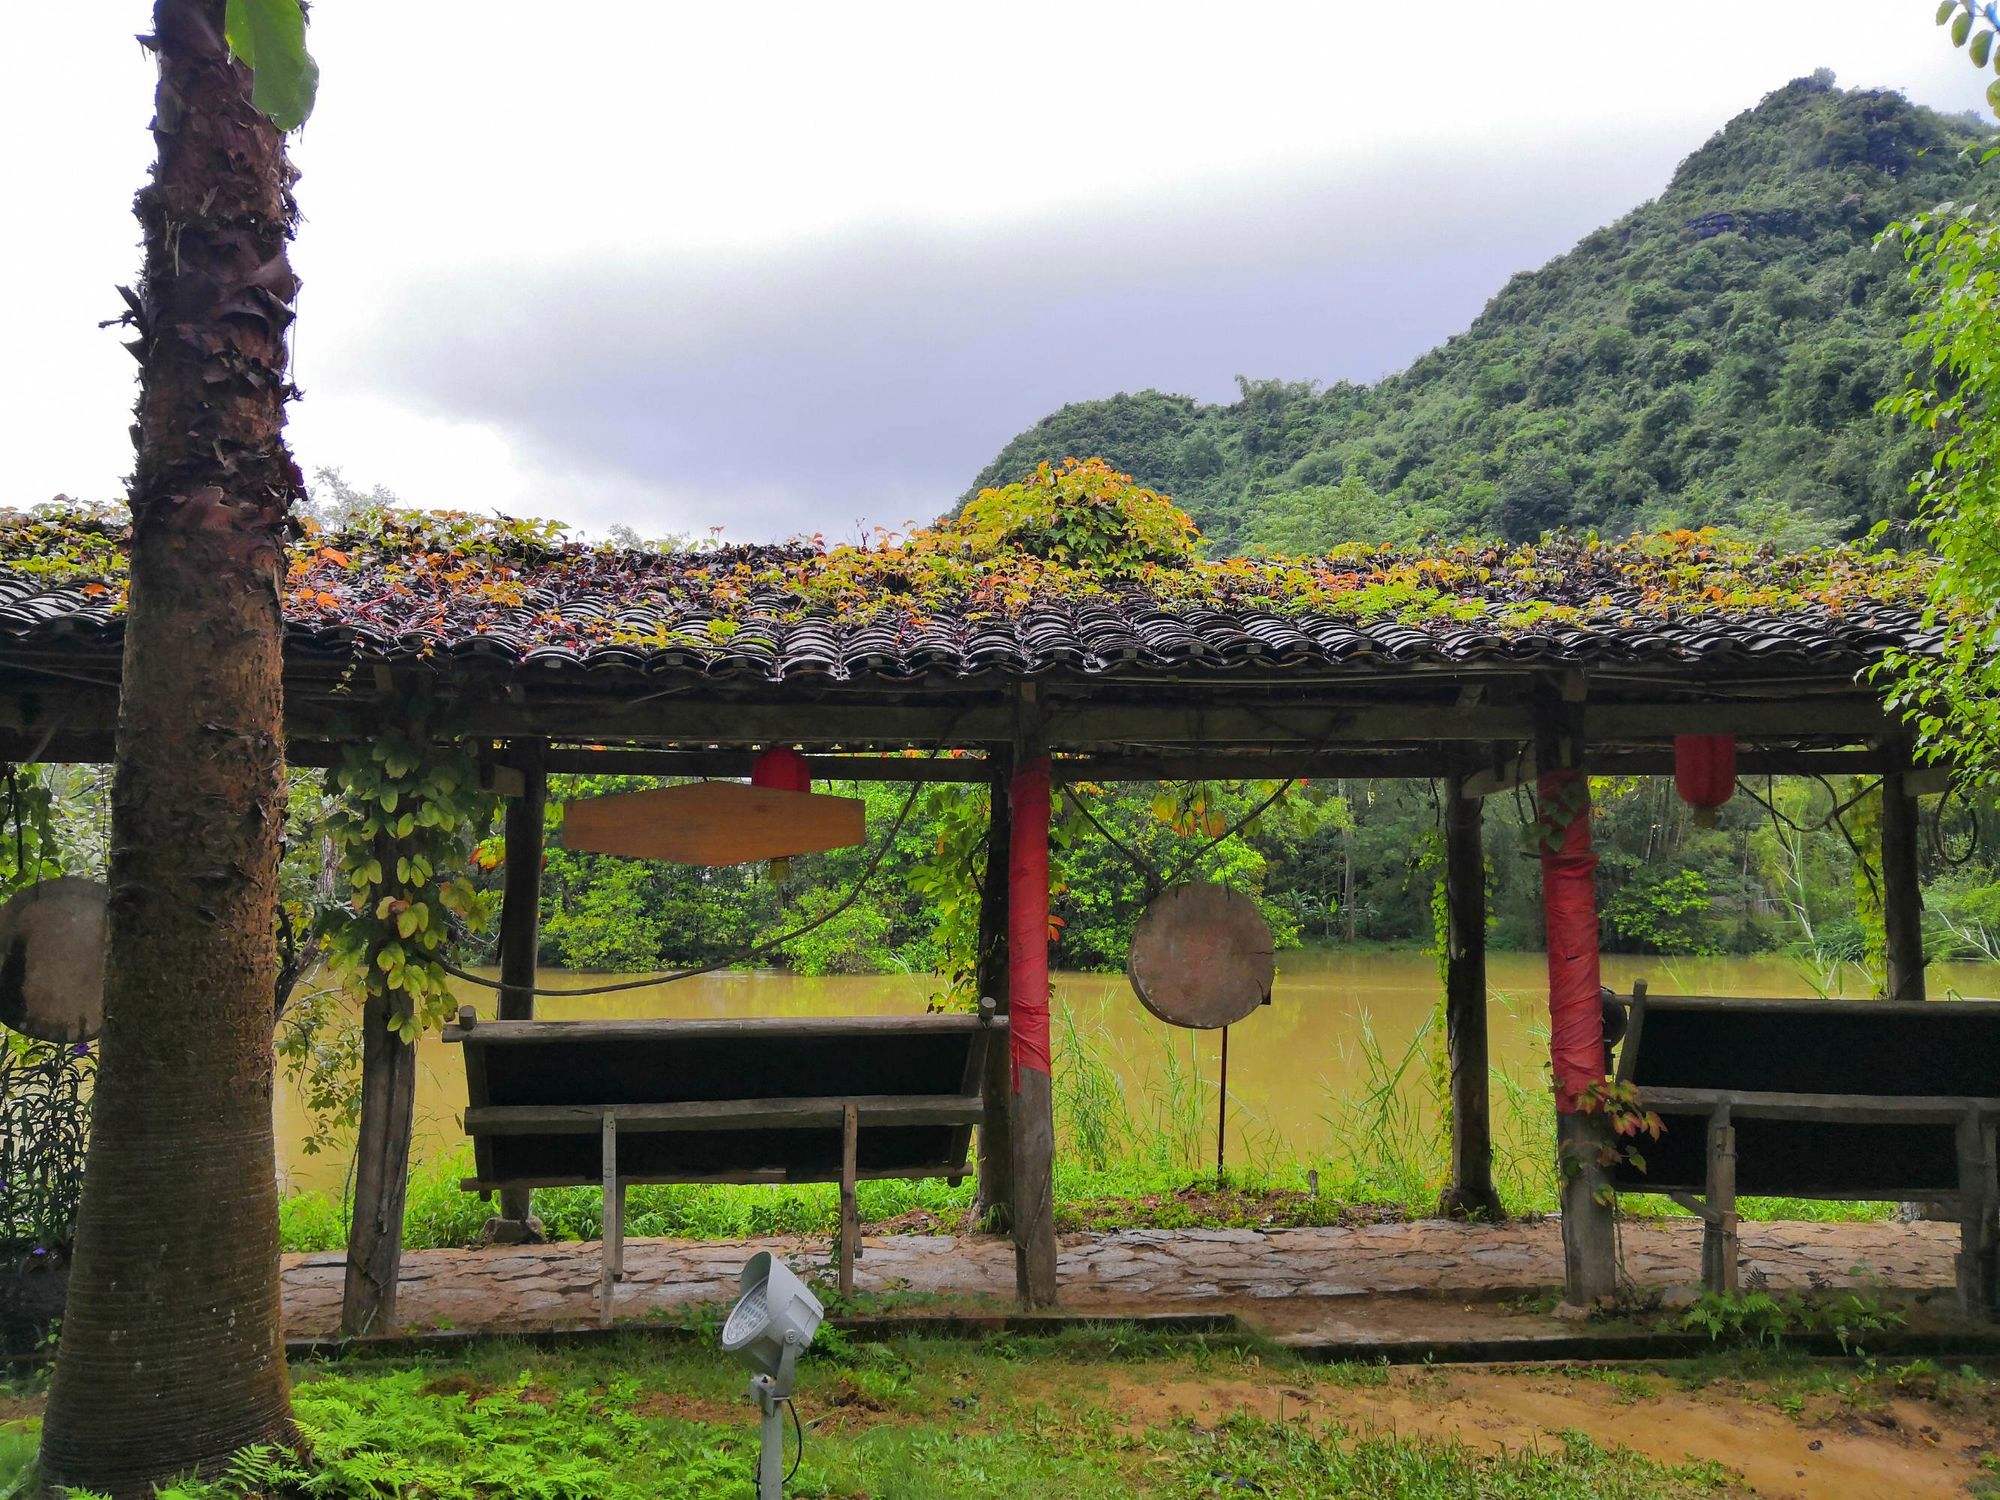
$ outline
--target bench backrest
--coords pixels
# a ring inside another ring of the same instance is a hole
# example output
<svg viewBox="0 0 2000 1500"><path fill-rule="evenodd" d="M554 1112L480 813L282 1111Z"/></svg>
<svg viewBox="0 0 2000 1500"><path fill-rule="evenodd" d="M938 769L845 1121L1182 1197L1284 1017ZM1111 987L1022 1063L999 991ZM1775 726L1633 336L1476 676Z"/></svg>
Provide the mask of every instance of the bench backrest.
<svg viewBox="0 0 2000 1500"><path fill-rule="evenodd" d="M1750 999L1648 995L1626 1076L1642 1086L1823 1094L1991 1097L2000 1092L2000 1001L1896 1002Z"/></svg>
<svg viewBox="0 0 2000 1500"><path fill-rule="evenodd" d="M977 1095L987 1046L1005 1044L1004 1020L986 1023L972 1014L890 1017L486 1022L447 1028L447 1038L464 1044L469 1105L596 1110L606 1106L703 1104L730 1101ZM839 1129L763 1125L736 1129L718 1125L680 1131L621 1130L618 1148L621 1175L632 1181L836 1180L842 1163ZM473 1131L478 1183L547 1186L602 1180L599 1137L570 1123L556 1130ZM864 1114L856 1140L860 1176L953 1176L964 1171L971 1127L964 1124L871 1124Z"/></svg>
<svg viewBox="0 0 2000 1500"><path fill-rule="evenodd" d="M968 1092L967 1060L981 1026L972 1015L924 1015L903 1017L791 1019L481 1022L447 1032L466 1046L472 1105L659 1104L721 1100L803 1098L836 1095L935 1095Z"/></svg>

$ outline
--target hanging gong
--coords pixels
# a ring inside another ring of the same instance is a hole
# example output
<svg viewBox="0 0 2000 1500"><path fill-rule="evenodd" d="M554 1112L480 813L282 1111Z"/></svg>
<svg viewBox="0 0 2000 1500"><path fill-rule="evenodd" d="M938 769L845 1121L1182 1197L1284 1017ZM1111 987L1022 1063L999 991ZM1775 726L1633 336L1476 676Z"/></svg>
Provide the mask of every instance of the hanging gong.
<svg viewBox="0 0 2000 1500"><path fill-rule="evenodd" d="M1251 899L1218 884L1190 883L1169 888L1151 902L1133 931L1126 970L1137 997L1149 1012L1169 1024L1196 1029L1217 1029L1243 1019L1269 998L1275 971L1273 942L1269 926Z"/></svg>
<svg viewBox="0 0 2000 1500"><path fill-rule="evenodd" d="M102 1027L108 888L103 882L62 876L22 890L0 906L0 1024L43 1042L74 1043L94 1039Z"/></svg>

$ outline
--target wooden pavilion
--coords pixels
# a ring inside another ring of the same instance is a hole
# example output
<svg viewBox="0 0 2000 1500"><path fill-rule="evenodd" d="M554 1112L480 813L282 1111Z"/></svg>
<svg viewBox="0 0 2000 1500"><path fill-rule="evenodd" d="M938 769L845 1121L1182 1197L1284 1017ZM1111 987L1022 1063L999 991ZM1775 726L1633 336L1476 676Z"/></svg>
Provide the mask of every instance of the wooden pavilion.
<svg viewBox="0 0 2000 1500"><path fill-rule="evenodd" d="M284 586L286 724L292 764L331 764L358 702L391 706L420 680L451 696L462 732L484 747L507 801L501 1016L532 1016L543 798L551 772L742 777L761 746L802 747L816 778L961 781L993 788L979 987L1012 1013L1012 1056L988 1070L980 1169L983 1201L1011 1206L1023 1300L1055 1301L1045 887L1028 889L1008 871L1045 869L1051 784L1171 779L1434 778L1444 783L1454 1201L1472 1210L1491 1203L1480 797L1528 784L1588 838L1588 774L1672 774L1677 736L1734 736L1742 776L1868 773L1882 778L1881 860L1890 992L1905 1000L1924 996L1916 804L1929 779L1867 672L1889 649L1924 649L1920 562L1837 550L1794 560L1697 532L1607 545L1582 537L1410 556L1364 547L1286 563L1202 562L1141 554L1092 573L1068 569L1031 535L965 539L944 528L896 546L639 552L552 542L502 526L414 521L296 548ZM120 663L121 533L112 525L22 517L0 527L0 753L13 762L110 759ZM1612 1220L1589 1171L1564 1186L1569 1296L1586 1301L1612 1290ZM1570 1007L1568 1064L1556 1059L1567 1112L1581 1077L1606 1073L1601 1026ZM1588 978L1595 1015L1595 948L1551 957L1559 985ZM1565 1111L1564 1138L1589 1124Z"/></svg>

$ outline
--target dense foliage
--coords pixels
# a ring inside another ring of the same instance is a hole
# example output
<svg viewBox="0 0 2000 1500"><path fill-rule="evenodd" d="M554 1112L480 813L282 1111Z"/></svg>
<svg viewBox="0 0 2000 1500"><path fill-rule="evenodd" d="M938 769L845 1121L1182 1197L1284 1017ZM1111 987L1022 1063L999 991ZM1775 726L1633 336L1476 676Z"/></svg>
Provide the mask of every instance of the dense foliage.
<svg viewBox="0 0 2000 1500"><path fill-rule="evenodd" d="M1000 484L1068 454L1099 454L1180 500L1222 546L1313 552L1339 540L1408 541L1427 535L1495 534L1518 540L1564 526L1616 534L1639 528L1718 525L1789 547L1858 534L1878 520L1908 516L1907 477L1924 463L1926 439L1877 403L1904 382L1903 332L1914 305L1910 287L1873 240L1888 223L1976 190L1975 125L1911 105L1897 93L1838 89L1824 76L1792 82L1737 118L1682 164L1663 194L1539 269L1514 276L1467 331L1375 386L1243 379L1238 401L1217 407L1153 390L1070 404L1007 444L973 486Z"/></svg>
<svg viewBox="0 0 2000 1500"><path fill-rule="evenodd" d="M1988 783L2000 782L2000 223L1981 207L1946 204L1895 229L1922 301L1908 340L1918 365L1906 389L1884 404L1939 440L1936 456L1914 482L1924 534L1940 563L1931 585L1932 609L1955 620L1944 653L1905 654L1892 661L1896 701L1916 722L1926 752L1960 765Z"/></svg>

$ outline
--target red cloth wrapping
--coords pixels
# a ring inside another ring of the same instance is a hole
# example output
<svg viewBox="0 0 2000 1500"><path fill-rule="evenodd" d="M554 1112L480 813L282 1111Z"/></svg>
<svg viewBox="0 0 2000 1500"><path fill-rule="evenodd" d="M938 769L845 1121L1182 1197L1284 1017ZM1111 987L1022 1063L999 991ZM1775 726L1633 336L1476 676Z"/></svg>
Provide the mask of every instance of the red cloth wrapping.
<svg viewBox="0 0 2000 1500"><path fill-rule="evenodd" d="M1591 842L1588 780L1577 770L1555 770L1538 779L1538 818L1550 996L1551 1057L1558 1111L1572 1114L1579 1094L1607 1071L1600 992L1599 926L1594 879L1597 861Z"/></svg>
<svg viewBox="0 0 2000 1500"><path fill-rule="evenodd" d="M1048 956L1049 872L1049 835L1051 804L1051 764L1046 757L1023 763L1013 776L1010 789L1009 904L1008 913L1009 1022L1013 1083L1017 1089L1022 1069L1051 1072Z"/></svg>

